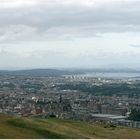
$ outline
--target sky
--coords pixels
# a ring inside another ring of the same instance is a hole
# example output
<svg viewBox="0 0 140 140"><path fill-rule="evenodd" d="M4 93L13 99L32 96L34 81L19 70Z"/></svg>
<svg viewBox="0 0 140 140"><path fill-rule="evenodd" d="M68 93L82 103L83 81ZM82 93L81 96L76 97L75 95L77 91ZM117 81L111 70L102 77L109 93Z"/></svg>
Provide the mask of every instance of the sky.
<svg viewBox="0 0 140 140"><path fill-rule="evenodd" d="M4 70L19 69L46 68L127 68L140 69L140 64L139 62L140 58L140 0L0 0L0 69Z"/></svg>

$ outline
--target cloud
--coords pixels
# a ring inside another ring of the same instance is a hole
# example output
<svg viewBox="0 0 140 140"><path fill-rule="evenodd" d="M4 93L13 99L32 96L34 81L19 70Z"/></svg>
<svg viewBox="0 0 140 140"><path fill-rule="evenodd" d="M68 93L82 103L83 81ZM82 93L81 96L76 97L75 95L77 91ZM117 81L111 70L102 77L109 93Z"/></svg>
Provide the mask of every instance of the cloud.
<svg viewBox="0 0 140 140"><path fill-rule="evenodd" d="M131 66L134 62L138 63L140 54L139 49L133 49L139 47L140 41L139 42L140 24L140 1L136 0L0 0L0 67L10 67L14 66L21 67L36 67L59 66L82 66L97 66L102 64L107 65L107 64L126 63L131 63Z"/></svg>
<svg viewBox="0 0 140 140"><path fill-rule="evenodd" d="M0 10L0 42L7 41L7 42L12 41L30 41L34 40L39 41L43 40L60 39L70 39L78 37L88 37L95 36L99 34L114 32L140 32L140 2L135 0L108 0L104 1L100 0L60 0L30 0L26 1L20 0L12 0L14 1L6 0L1 0L0 5L1 9Z"/></svg>
<svg viewBox="0 0 140 140"><path fill-rule="evenodd" d="M128 46L136 48L140 48L140 45L131 44Z"/></svg>
<svg viewBox="0 0 140 140"><path fill-rule="evenodd" d="M65 6L70 5L80 5L89 6L89 7L93 6L110 2L110 0L106 0L105 2L101 0L85 0L87 1L83 0L11 0L13 1L9 0L1 0L0 3L0 7L3 8L12 8L27 7L31 6L30 7L38 5L52 6L65 5Z"/></svg>
<svg viewBox="0 0 140 140"><path fill-rule="evenodd" d="M7 41L10 42L12 42L20 40L24 41L25 39L25 41L30 40L32 40L33 37L35 40L35 36L34 34L36 29L29 26L21 25L11 25L6 27L0 28L0 42L5 43L7 43Z"/></svg>

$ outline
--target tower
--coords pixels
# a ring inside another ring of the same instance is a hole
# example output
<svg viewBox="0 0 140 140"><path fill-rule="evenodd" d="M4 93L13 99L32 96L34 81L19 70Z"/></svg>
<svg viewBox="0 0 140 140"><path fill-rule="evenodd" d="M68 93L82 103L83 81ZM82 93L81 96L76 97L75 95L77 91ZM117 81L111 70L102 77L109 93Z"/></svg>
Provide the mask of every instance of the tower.
<svg viewBox="0 0 140 140"><path fill-rule="evenodd" d="M59 101L61 104L62 100L62 95L60 95Z"/></svg>

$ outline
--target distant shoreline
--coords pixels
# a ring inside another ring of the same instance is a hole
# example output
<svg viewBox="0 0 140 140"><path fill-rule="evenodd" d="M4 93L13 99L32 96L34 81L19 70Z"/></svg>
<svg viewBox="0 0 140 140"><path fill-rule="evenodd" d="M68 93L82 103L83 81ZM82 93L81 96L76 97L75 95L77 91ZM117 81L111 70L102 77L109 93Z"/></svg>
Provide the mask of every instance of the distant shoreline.
<svg viewBox="0 0 140 140"><path fill-rule="evenodd" d="M140 71L139 73L131 72L88 72L84 74L80 74L76 76L94 77L107 78L140 78Z"/></svg>

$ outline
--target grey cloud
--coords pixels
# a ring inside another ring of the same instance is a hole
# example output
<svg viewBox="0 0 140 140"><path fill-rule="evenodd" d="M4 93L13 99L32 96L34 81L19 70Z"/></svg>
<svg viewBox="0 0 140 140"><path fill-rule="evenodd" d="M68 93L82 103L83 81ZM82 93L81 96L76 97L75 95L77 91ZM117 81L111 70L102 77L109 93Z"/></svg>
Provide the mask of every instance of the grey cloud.
<svg viewBox="0 0 140 140"><path fill-rule="evenodd" d="M34 5L30 7L26 7L4 8L0 9L0 41L24 41L37 40L62 39L69 39L75 37L79 37L96 36L99 32L99 34L111 32L140 32L140 1L128 1L118 2L118 3L114 1L114 3L110 1L110 3L105 5L94 6L90 7L78 4L74 5L75 4L65 5L59 5L58 1L54 1L54 5L48 6L45 4Z"/></svg>
<svg viewBox="0 0 140 140"><path fill-rule="evenodd" d="M128 46L136 48L140 48L140 45L131 44Z"/></svg>

